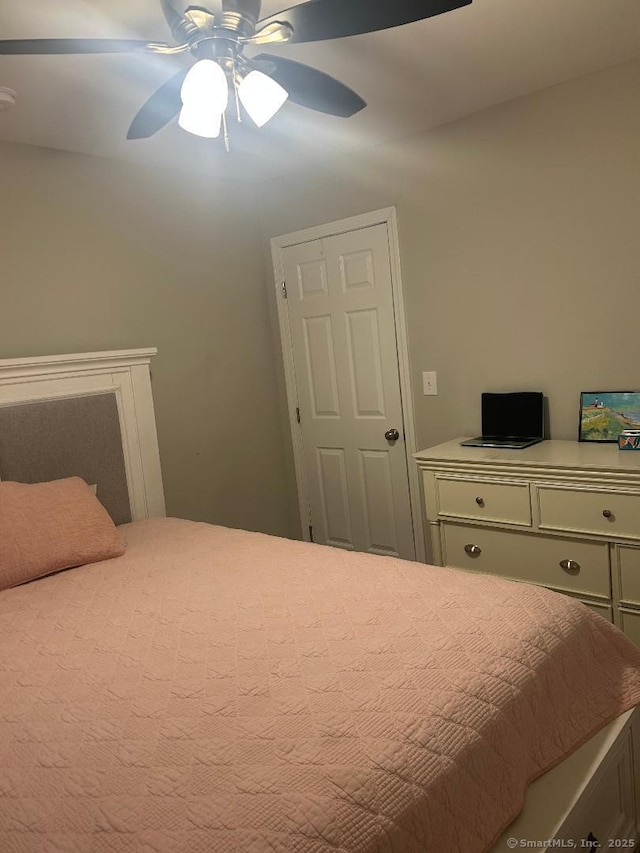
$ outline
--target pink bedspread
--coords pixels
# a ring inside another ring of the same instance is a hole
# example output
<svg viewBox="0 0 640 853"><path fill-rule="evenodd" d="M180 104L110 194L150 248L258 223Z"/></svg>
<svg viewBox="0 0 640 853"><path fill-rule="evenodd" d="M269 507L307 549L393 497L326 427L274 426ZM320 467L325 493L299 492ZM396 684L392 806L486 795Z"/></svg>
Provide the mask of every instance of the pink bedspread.
<svg viewBox="0 0 640 853"><path fill-rule="evenodd" d="M534 586L172 519L157 519L120 527L129 545L125 557L57 574L0 594L0 850L4 853L158 853L435 853L484 851L520 809L526 784L590 737L596 730L640 700L640 655L620 633L579 603Z"/></svg>

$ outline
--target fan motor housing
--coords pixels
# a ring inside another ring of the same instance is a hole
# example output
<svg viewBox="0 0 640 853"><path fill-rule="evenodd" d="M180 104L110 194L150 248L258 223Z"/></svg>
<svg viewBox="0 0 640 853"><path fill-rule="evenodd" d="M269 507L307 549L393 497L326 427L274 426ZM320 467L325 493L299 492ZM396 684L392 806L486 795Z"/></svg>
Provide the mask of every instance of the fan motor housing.
<svg viewBox="0 0 640 853"><path fill-rule="evenodd" d="M237 12L243 17L250 20L255 25L260 16L261 6L261 0L234 0L233 3L223 3L224 12Z"/></svg>

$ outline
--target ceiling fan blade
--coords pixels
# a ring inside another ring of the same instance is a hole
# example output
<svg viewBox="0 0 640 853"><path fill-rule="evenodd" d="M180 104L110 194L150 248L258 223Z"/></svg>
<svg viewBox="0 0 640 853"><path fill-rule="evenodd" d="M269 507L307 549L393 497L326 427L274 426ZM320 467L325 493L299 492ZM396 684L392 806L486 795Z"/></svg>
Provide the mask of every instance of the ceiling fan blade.
<svg viewBox="0 0 640 853"><path fill-rule="evenodd" d="M271 66L266 73L287 90L291 101L307 108L341 117L350 117L364 108L367 104L359 95L338 80L310 66L269 54L260 54L254 58L254 61L268 62Z"/></svg>
<svg viewBox="0 0 640 853"><path fill-rule="evenodd" d="M152 45L148 42L137 40L105 39L23 39L21 40L0 40L0 55L34 55L41 54L45 55L66 54L100 54L133 52L149 50L153 47L169 47L169 45Z"/></svg>
<svg viewBox="0 0 640 853"><path fill-rule="evenodd" d="M183 68L167 81L148 99L136 115L128 131L127 139L141 139L151 137L169 123L180 111L182 104L180 95L183 82L190 68Z"/></svg>
<svg viewBox="0 0 640 853"><path fill-rule="evenodd" d="M473 0L390 0L383 2L372 0L310 0L261 20L258 24L259 28L277 22L290 24L293 29L292 43L308 42L338 38L372 32L407 24L451 11L470 4Z"/></svg>
<svg viewBox="0 0 640 853"><path fill-rule="evenodd" d="M251 36L247 37L241 37L240 41L244 44L256 45L265 44L281 44L290 41L293 31L290 26L278 22L269 25L256 32Z"/></svg>

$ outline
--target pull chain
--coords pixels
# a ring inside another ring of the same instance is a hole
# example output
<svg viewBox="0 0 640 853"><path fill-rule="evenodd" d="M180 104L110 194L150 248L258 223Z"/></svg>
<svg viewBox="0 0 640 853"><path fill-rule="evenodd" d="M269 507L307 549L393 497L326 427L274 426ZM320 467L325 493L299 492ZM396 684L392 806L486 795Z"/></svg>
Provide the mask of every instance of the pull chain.
<svg viewBox="0 0 640 853"><path fill-rule="evenodd" d="M230 143L226 115L223 111L222 118L222 125L224 144L226 152L229 153L230 151Z"/></svg>
<svg viewBox="0 0 640 853"><path fill-rule="evenodd" d="M239 124L242 120L238 88L238 84L234 68L232 76L234 96L235 100L236 112L236 119Z"/></svg>

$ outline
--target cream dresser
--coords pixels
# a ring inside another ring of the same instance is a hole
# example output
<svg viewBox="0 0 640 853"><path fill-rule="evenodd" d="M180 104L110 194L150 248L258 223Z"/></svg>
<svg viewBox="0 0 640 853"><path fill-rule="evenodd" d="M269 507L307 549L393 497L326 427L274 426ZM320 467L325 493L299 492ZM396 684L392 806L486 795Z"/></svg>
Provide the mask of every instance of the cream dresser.
<svg viewBox="0 0 640 853"><path fill-rule="evenodd" d="M461 447L459 439L417 453L415 457L423 476L426 512L435 563L537 583L578 598L615 623L640 647L640 451L619 451L616 444L550 440L519 451Z"/></svg>

